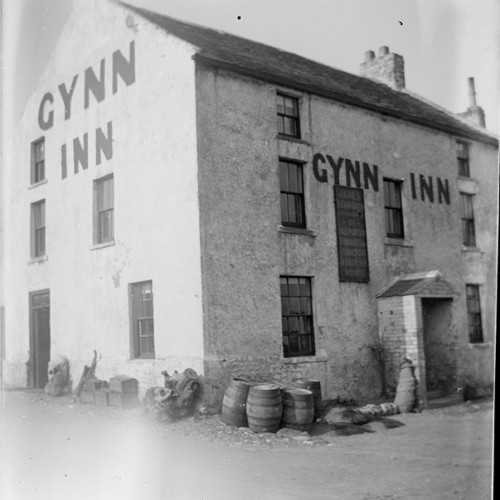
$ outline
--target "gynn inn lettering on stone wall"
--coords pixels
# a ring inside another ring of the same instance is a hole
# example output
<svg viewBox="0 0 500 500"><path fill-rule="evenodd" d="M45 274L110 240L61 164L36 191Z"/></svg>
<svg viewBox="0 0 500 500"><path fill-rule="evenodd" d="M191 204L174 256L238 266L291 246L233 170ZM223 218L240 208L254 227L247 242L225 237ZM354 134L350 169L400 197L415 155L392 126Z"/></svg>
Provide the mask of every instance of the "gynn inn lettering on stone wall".
<svg viewBox="0 0 500 500"><path fill-rule="evenodd" d="M339 157L336 161L331 155L324 155L320 153L316 153L313 157L312 164L313 173L316 180L322 183L328 183L329 177L328 171L325 167L327 164L331 169L330 176L333 175L334 185L343 185L349 187L353 187L367 189L372 189L377 193L379 190L379 171L377 165L370 165L366 162L353 161L348 158ZM449 184L448 179L435 178L435 182L432 176L425 176L421 174L417 177L415 173L410 173L410 185L412 197L415 200L434 202L450 205L450 201ZM342 171L345 182L341 182L341 173Z"/></svg>
<svg viewBox="0 0 500 500"><path fill-rule="evenodd" d="M70 120L72 112L72 106L74 102L75 89L81 89L83 97L82 105L84 110L88 109L92 102L101 103L106 97L106 90L111 91L113 95L119 91L119 78L125 83L127 87L135 83L136 76L135 69L135 42L131 41L129 45L129 55L127 60L120 50L116 50L111 57L111 89L108 89L110 83L106 84L106 59L102 59L99 64L98 77L92 67L85 68L82 84L79 73L74 76L69 86L64 83L58 84L58 99L54 98L54 93L50 92L45 93L40 102L38 113L38 125L44 131L50 130L53 126L56 119L61 119L64 113L64 120ZM106 160L111 160L113 156L113 121L108 121L104 129L100 127L96 128L93 138L95 149L95 164L99 165L105 156ZM74 138L71 144L73 156L73 168L76 175L80 169L87 170L89 163L89 133L85 132L81 137ZM68 170L68 145L64 143L61 147L61 178L66 179Z"/></svg>

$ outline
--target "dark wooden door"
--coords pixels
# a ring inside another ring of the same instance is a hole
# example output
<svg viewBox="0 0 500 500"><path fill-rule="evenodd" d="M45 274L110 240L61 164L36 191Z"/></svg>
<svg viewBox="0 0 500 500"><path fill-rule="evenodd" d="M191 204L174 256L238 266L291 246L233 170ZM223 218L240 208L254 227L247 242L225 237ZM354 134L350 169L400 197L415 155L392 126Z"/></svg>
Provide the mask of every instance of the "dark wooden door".
<svg viewBox="0 0 500 500"><path fill-rule="evenodd" d="M31 294L31 357L31 361L33 380L33 384L35 388L44 388L48 380L48 366L50 359L50 296L49 291L44 291Z"/></svg>

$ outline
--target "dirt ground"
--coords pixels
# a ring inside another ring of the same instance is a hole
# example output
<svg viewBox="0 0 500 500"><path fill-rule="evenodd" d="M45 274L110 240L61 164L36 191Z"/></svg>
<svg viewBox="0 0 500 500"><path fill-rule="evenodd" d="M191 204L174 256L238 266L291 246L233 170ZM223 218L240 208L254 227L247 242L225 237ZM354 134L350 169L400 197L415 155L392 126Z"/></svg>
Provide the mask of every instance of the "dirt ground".
<svg viewBox="0 0 500 500"><path fill-rule="evenodd" d="M70 397L50 398L41 391L22 391L2 392L1 464L2 468L1 499L6 500L139 500L313 500L317 499L340 500L452 499L479 500L491 498L493 404L491 400L479 400L412 414L397 415L361 426L365 432L358 433L318 430L313 437L261 435L221 424L216 416L198 421L190 419L175 424L151 422L144 419L140 409L121 410L74 403Z"/></svg>

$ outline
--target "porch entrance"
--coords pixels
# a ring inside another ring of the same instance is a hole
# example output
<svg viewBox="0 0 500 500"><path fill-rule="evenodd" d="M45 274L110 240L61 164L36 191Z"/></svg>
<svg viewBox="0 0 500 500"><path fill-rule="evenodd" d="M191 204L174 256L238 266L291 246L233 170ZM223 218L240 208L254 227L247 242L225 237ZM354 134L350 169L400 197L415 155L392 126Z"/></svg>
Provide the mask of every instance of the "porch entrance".
<svg viewBox="0 0 500 500"><path fill-rule="evenodd" d="M49 290L30 293L30 373L31 385L35 388L44 388L48 380L48 366L50 359L50 294Z"/></svg>
<svg viewBox="0 0 500 500"><path fill-rule="evenodd" d="M452 300L444 298L432 298L422 297L423 342L424 346L426 387L427 391L442 391L446 393L453 387L456 372L455 361L455 347L450 341L450 328L451 320Z"/></svg>

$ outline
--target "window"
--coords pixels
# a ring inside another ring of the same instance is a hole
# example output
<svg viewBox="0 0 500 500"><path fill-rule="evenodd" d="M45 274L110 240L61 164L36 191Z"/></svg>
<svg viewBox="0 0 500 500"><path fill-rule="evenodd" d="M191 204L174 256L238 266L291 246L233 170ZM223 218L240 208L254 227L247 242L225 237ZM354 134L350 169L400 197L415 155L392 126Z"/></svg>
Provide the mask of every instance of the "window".
<svg viewBox="0 0 500 500"><path fill-rule="evenodd" d="M404 238L403 216L402 207L401 188L402 182L386 179L383 180L384 189L384 197L385 215L386 233L387 237L400 238Z"/></svg>
<svg viewBox="0 0 500 500"><path fill-rule="evenodd" d="M277 96L277 115L278 133L296 138L300 138L300 128L299 115L298 98L293 97L278 93Z"/></svg>
<svg viewBox="0 0 500 500"><path fill-rule="evenodd" d="M154 329L152 281L146 281L139 283L131 284L129 288L130 297L131 313L132 347L133 357L138 358L154 358Z"/></svg>
<svg viewBox="0 0 500 500"><path fill-rule="evenodd" d="M113 241L114 237L114 180L112 175L94 181L94 244L98 244Z"/></svg>
<svg viewBox="0 0 500 500"><path fill-rule="evenodd" d="M306 226L304 200L304 196L302 164L285 160L279 160L280 176L281 206L281 220L283 225L287 226L305 228Z"/></svg>
<svg viewBox="0 0 500 500"><path fill-rule="evenodd" d="M42 138L32 143L31 176L31 184L35 184L45 180L45 147L44 138Z"/></svg>
<svg viewBox="0 0 500 500"><path fill-rule="evenodd" d="M457 141L457 151L458 171L458 175L466 177L470 177L469 154L469 144L461 141Z"/></svg>
<svg viewBox="0 0 500 500"><path fill-rule="evenodd" d="M45 256L45 200L42 200L31 205L31 257L34 258Z"/></svg>
<svg viewBox="0 0 500 500"><path fill-rule="evenodd" d="M469 343L483 343L483 337L481 311L479 289L479 285L466 285L466 301L467 305L468 327Z"/></svg>
<svg viewBox="0 0 500 500"><path fill-rule="evenodd" d="M476 243L475 238L475 229L473 209L473 195L462 193L460 193L461 209L462 228L463 238L463 245L471 247L475 247Z"/></svg>
<svg viewBox="0 0 500 500"><path fill-rule="evenodd" d="M313 327L311 283L311 278L305 277L280 277L282 313L283 348L285 357L314 355L315 351Z"/></svg>

